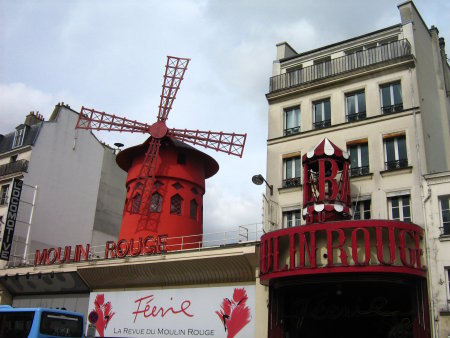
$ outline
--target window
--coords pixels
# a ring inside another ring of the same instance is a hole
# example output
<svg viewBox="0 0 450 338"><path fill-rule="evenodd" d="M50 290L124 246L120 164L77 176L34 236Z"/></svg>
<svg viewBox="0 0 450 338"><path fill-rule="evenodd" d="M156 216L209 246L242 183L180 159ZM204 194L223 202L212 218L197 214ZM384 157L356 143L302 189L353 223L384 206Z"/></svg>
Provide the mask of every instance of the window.
<svg viewBox="0 0 450 338"><path fill-rule="evenodd" d="M296 187L301 185L301 178L300 155L296 156L292 156L284 159L283 161L284 179L283 177L282 187L285 188Z"/></svg>
<svg viewBox="0 0 450 338"><path fill-rule="evenodd" d="M190 203L190 218L193 219L197 219L197 214L198 204L195 199L192 199Z"/></svg>
<svg viewBox="0 0 450 338"><path fill-rule="evenodd" d="M398 134L400 135L390 136L384 138L385 162L385 170L392 170L404 168L408 166L408 162L406 146L406 136L403 134Z"/></svg>
<svg viewBox="0 0 450 338"><path fill-rule="evenodd" d="M326 100L317 101L313 103L314 124L314 128L317 129L327 127L331 125L331 114L330 99L324 99Z"/></svg>
<svg viewBox="0 0 450 338"><path fill-rule="evenodd" d="M16 129L15 134L13 141L13 143L12 148L16 148L22 146L25 133L25 128L21 128L23 129Z"/></svg>
<svg viewBox="0 0 450 338"><path fill-rule="evenodd" d="M441 223L442 221L441 231L442 235L450 235L450 195L445 196L439 197L441 216Z"/></svg>
<svg viewBox="0 0 450 338"><path fill-rule="evenodd" d="M300 107L293 107L295 108L290 108L285 110L284 113L284 133L285 137L287 135L296 134L300 132Z"/></svg>
<svg viewBox="0 0 450 338"><path fill-rule="evenodd" d="M352 203L353 207L353 219L356 220L361 220L370 219L371 217L371 200L369 199L362 199L364 200L359 200Z"/></svg>
<svg viewBox="0 0 450 338"><path fill-rule="evenodd" d="M142 194L138 193L132 198L132 203L131 207L132 213L139 213L140 209L141 201L141 195Z"/></svg>
<svg viewBox="0 0 450 338"><path fill-rule="evenodd" d="M162 206L162 196L158 193L154 193L151 199L150 212L161 212Z"/></svg>
<svg viewBox="0 0 450 338"><path fill-rule="evenodd" d="M393 220L397 220L407 222L411 222L411 212L410 195L402 195L400 196L388 197L389 213L390 211L389 219Z"/></svg>
<svg viewBox="0 0 450 338"><path fill-rule="evenodd" d="M9 185L4 185L1 187L0 194L0 205L6 205L8 202L8 195Z"/></svg>
<svg viewBox="0 0 450 338"><path fill-rule="evenodd" d="M182 213L182 204L183 200L181 196L177 194L171 198L170 213L174 215L181 215Z"/></svg>
<svg viewBox="0 0 450 338"><path fill-rule="evenodd" d="M347 121L350 122L360 120L366 118L366 113L365 92L363 91L346 95L346 107Z"/></svg>
<svg viewBox="0 0 450 338"><path fill-rule="evenodd" d="M381 104L382 114L388 114L398 112L403 110L402 96L401 91L401 87L400 83L392 83L390 84L384 85L380 87L381 97Z"/></svg>
<svg viewBox="0 0 450 338"><path fill-rule="evenodd" d="M300 66L290 68L286 70L288 85L289 87L297 85L303 82L302 75L303 77L303 74L302 65L298 65Z"/></svg>
<svg viewBox="0 0 450 338"><path fill-rule="evenodd" d="M292 210L283 212L283 224L285 228L289 227L298 226L301 224L301 220L300 215L301 214L300 209L294 209L296 210Z"/></svg>
<svg viewBox="0 0 450 338"><path fill-rule="evenodd" d="M354 177L369 174L369 163L368 146L368 142L358 144L348 145L348 150L350 154L350 176Z"/></svg>

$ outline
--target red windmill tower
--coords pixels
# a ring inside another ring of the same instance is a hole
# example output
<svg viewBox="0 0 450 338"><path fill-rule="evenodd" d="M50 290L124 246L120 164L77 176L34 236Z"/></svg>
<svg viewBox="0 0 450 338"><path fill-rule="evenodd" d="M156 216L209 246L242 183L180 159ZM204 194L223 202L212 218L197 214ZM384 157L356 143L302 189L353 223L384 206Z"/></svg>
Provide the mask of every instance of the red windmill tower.
<svg viewBox="0 0 450 338"><path fill-rule="evenodd" d="M160 100L159 110L156 122L151 125L82 107L76 127L80 129L147 133L151 135L143 144L126 149L119 153L116 160L120 167L128 172L126 185L127 193L119 239L129 240L166 234L171 238L180 237L168 245L168 250L180 248L172 245L183 243L185 249L186 239L180 238L187 235L191 243L199 241L202 233L202 197L204 193L204 180L218 172L218 165L215 160L185 143L190 143L241 157L245 146L246 134L230 133L168 128L166 122L190 59L168 56Z"/></svg>

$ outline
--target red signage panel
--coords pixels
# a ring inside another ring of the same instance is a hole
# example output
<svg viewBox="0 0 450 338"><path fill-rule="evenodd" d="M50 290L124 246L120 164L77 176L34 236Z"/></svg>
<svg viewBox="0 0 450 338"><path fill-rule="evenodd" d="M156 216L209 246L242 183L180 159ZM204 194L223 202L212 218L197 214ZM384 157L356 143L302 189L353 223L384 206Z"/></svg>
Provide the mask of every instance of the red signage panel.
<svg viewBox="0 0 450 338"><path fill-rule="evenodd" d="M379 272L402 273L422 276L426 276L426 268L423 264L423 252L422 248L423 236L423 229L418 225L396 221L384 220L364 220L360 221L352 221L330 222L289 228L271 232L261 237L260 260L260 278L263 283L267 284L271 279L291 276L330 273Z"/></svg>

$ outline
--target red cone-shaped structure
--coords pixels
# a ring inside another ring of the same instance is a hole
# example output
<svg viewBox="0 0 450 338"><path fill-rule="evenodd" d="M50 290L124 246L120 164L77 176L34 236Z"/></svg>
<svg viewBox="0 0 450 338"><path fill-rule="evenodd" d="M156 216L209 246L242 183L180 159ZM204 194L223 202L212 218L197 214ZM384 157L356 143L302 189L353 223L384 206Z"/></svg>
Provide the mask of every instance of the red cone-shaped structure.
<svg viewBox="0 0 450 338"><path fill-rule="evenodd" d="M214 175L219 169L218 163L210 156L182 142L167 137L162 139L155 165L155 176L151 192L142 196L140 192L138 176L151 138L140 145L126 149L119 153L116 160L119 166L128 173L126 184L127 194L120 232L118 240L136 241L152 236L156 238L161 235L168 235L167 251L199 247L201 242L203 230L203 196L205 192L205 179ZM142 214L141 205L150 208L150 212L144 216L146 221L142 222Z"/></svg>

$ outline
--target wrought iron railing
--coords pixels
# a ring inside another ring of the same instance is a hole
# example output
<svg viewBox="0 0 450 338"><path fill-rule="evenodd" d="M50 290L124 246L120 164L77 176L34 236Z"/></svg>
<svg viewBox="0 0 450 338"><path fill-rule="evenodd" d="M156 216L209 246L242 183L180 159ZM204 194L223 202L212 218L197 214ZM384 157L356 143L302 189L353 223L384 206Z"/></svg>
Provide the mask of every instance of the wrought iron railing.
<svg viewBox="0 0 450 338"><path fill-rule="evenodd" d="M284 136L292 135L295 134L300 133L300 126L296 126L296 127L284 129Z"/></svg>
<svg viewBox="0 0 450 338"><path fill-rule="evenodd" d="M385 106L381 108L382 112L382 114L390 114L402 111L403 109L403 103L399 103L397 104L392 105L388 106Z"/></svg>
<svg viewBox="0 0 450 338"><path fill-rule="evenodd" d="M290 178L284 179L282 183L282 187L285 188L297 187L301 186L301 178L299 177L293 177L295 178Z"/></svg>
<svg viewBox="0 0 450 338"><path fill-rule="evenodd" d="M403 39L383 45L346 55L342 57L336 58L326 62L306 67L275 76L270 78L269 93L297 86L303 84L312 82L358 69L411 55L411 46L407 39Z"/></svg>
<svg viewBox="0 0 450 338"><path fill-rule="evenodd" d="M399 159L401 160L389 161L385 162L385 170L389 171L390 170L394 170L408 167L408 159Z"/></svg>
<svg viewBox="0 0 450 338"><path fill-rule="evenodd" d="M350 168L350 176L353 177L365 175L369 174L369 166L362 166L360 167Z"/></svg>
<svg viewBox="0 0 450 338"><path fill-rule="evenodd" d="M365 112L361 112L349 114L347 116L347 122L352 122L362 120L366 118L366 112L364 111Z"/></svg>
<svg viewBox="0 0 450 338"><path fill-rule="evenodd" d="M314 129L319 129L331 126L331 119L326 119L328 120L325 120L314 122Z"/></svg>
<svg viewBox="0 0 450 338"><path fill-rule="evenodd" d="M18 160L14 162L11 162L6 164L0 165L0 176L2 176L18 172L27 172L28 166L29 161L24 159L20 160Z"/></svg>

